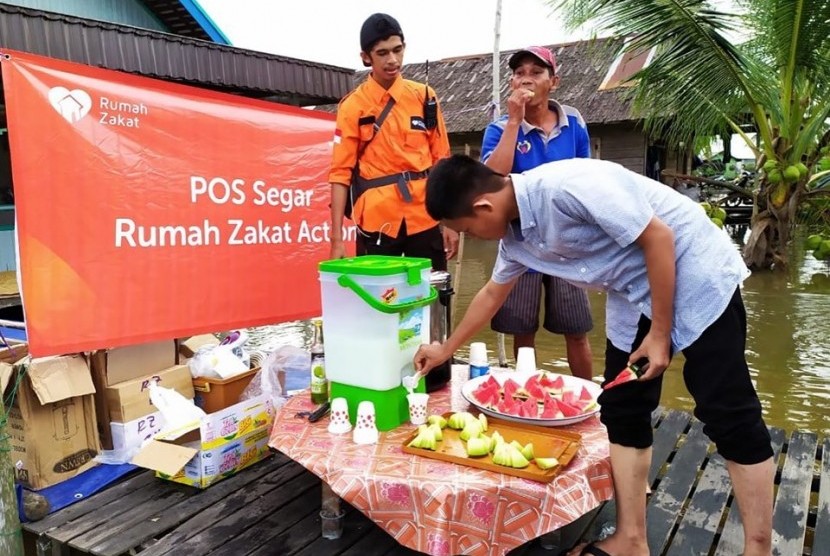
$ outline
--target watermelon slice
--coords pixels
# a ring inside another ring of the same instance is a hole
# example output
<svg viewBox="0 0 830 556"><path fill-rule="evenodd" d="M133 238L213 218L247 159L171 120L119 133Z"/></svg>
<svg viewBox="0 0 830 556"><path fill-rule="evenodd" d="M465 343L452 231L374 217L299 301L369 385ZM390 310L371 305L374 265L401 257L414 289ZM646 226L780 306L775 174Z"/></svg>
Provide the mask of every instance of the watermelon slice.
<svg viewBox="0 0 830 556"><path fill-rule="evenodd" d="M530 399L534 399L540 402L544 400L544 398L548 397L545 391L539 382L538 377L531 377L526 383L524 387L527 392Z"/></svg>
<svg viewBox="0 0 830 556"><path fill-rule="evenodd" d="M511 398L506 397L499 402L496 407L496 410L504 414L518 416L521 405L521 403L517 402Z"/></svg>
<svg viewBox="0 0 830 556"><path fill-rule="evenodd" d="M593 409L598 405L596 400L587 388L583 387L579 396L573 399L568 401L569 404L579 409L583 414Z"/></svg>
<svg viewBox="0 0 830 556"><path fill-rule="evenodd" d="M535 385L540 386L541 384L541 375L537 374L538 375L533 375L528 378L524 385L525 389L532 388L534 384Z"/></svg>
<svg viewBox="0 0 830 556"><path fill-rule="evenodd" d="M557 378L551 379L547 372L540 380L540 385L552 394L556 394L560 393L564 390L565 386L563 377L560 375L556 375Z"/></svg>
<svg viewBox="0 0 830 556"><path fill-rule="evenodd" d="M564 418L564 414L560 411L554 399L549 396L545 398L543 410L540 417L546 419L559 419Z"/></svg>
<svg viewBox="0 0 830 556"><path fill-rule="evenodd" d="M565 417L574 417L582 414L582 411L578 408L564 401L560 401L553 399L554 402Z"/></svg>
<svg viewBox="0 0 830 556"><path fill-rule="evenodd" d="M641 375L643 371L638 368L636 370L630 366L622 370L615 378L615 379L608 383L603 385L603 389L606 390L632 381L636 381Z"/></svg>
<svg viewBox="0 0 830 556"><path fill-rule="evenodd" d="M501 384L494 378L492 374L491 373L483 383L482 386L492 386L499 390L502 388Z"/></svg>
<svg viewBox="0 0 830 556"><path fill-rule="evenodd" d="M501 398L498 386L483 384L471 393L477 403L485 407L494 407L500 402Z"/></svg>
<svg viewBox="0 0 830 556"><path fill-rule="evenodd" d="M563 391L560 397L561 401L569 405L574 406L579 399L574 390L570 389Z"/></svg>
<svg viewBox="0 0 830 556"><path fill-rule="evenodd" d="M475 389L472 394L477 397L477 394L481 393L485 393L489 391L494 389L498 391L500 387L490 385L485 382L480 384Z"/></svg>
<svg viewBox="0 0 830 556"><path fill-rule="evenodd" d="M509 398L511 401L514 397L514 394L522 387L516 382L510 378L505 380L503 387L503 394L505 399Z"/></svg>
<svg viewBox="0 0 830 556"><path fill-rule="evenodd" d="M538 404L534 399L529 399L520 403L519 415L520 417L537 418L539 413L538 408Z"/></svg>

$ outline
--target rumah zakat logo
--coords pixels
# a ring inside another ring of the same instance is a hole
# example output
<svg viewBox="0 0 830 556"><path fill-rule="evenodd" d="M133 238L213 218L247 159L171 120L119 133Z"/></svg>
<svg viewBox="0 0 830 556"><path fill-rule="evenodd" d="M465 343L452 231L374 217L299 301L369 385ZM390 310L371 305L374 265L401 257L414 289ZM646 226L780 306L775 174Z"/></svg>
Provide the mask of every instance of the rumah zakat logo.
<svg viewBox="0 0 830 556"><path fill-rule="evenodd" d="M50 103L55 110L70 123L74 123L79 121L90 112L92 104L92 99L88 93L80 89L75 89L71 91L66 88L61 86L50 88L48 95Z"/></svg>

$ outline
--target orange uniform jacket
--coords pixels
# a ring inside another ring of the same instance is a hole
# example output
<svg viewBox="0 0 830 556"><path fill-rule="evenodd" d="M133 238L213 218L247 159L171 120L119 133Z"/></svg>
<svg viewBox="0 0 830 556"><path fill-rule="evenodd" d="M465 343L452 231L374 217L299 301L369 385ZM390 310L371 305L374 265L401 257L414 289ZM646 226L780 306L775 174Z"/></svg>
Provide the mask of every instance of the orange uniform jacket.
<svg viewBox="0 0 830 556"><path fill-rule="evenodd" d="M361 176L367 180L408 171L420 172L432 167L439 159L449 156L450 150L445 124L439 106L437 127L431 131L424 128L423 109L426 90L425 85L399 77L387 91L370 76L364 82L342 100L338 108L337 123L329 182L350 185L352 171L356 163L359 147L371 139L374 133L373 124L384 108L391 94L396 101L377 134L362 154L359 166ZM402 220L406 220L407 234L411 235L436 226L436 222L430 218L425 209L425 192L426 178L409 182L413 202L405 202L395 184L385 185L368 190L356 200L353 212L355 223L367 232L380 232L397 238ZM435 94L430 88L429 94L432 98Z"/></svg>

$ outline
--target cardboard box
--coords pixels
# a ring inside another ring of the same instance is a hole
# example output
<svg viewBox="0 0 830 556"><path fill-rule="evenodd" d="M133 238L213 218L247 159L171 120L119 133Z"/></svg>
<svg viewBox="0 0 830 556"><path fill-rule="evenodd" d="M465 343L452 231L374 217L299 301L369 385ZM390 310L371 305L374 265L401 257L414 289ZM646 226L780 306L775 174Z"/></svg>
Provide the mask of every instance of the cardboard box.
<svg viewBox="0 0 830 556"><path fill-rule="evenodd" d="M0 363L14 364L28 354L28 344L24 342L16 342L13 340L9 340L7 345L0 346Z"/></svg>
<svg viewBox="0 0 830 556"><path fill-rule="evenodd" d="M173 340L160 341L95 351L90 356L93 373L103 378L101 386L106 387L147 376L169 368L177 364L176 345Z"/></svg>
<svg viewBox="0 0 830 556"><path fill-rule="evenodd" d="M96 416L93 396L95 390L86 361L80 354L23 360L13 367L0 365L3 377L0 383L17 384L19 373L25 373L19 383L14 402L8 413L8 427L12 440L12 460L17 481L30 488L39 489L67 480L96 465L92 460L100 450L96 425Z"/></svg>
<svg viewBox="0 0 830 556"><path fill-rule="evenodd" d="M110 422L110 429L112 441L112 449L119 451L125 451L135 448L139 448L144 441L152 439L156 434L163 430L165 421L163 416L159 411L149 415L124 423Z"/></svg>
<svg viewBox="0 0 830 556"><path fill-rule="evenodd" d="M220 341L214 334L202 334L187 338L183 338L178 341L179 347L179 355L186 359L192 358L199 349L200 348L206 345L219 345Z"/></svg>
<svg viewBox="0 0 830 556"><path fill-rule="evenodd" d="M243 469L267 457L271 453L268 445L269 435L269 427L263 426L256 429L239 439L231 441L211 450L201 450L185 464L184 468L172 475L157 473L159 478L200 488L205 488L220 480L231 476ZM198 448L198 441L194 444Z"/></svg>
<svg viewBox="0 0 830 556"><path fill-rule="evenodd" d="M123 382L148 376L176 365L176 344L172 341L161 341L96 351L89 354L89 362L95 387L98 394L95 398L98 430L102 448L109 450L113 449L113 443L106 394L107 387Z"/></svg>
<svg viewBox="0 0 830 556"><path fill-rule="evenodd" d="M158 477L200 488L204 488L266 457L269 453L268 440L275 409L266 395L236 404L221 411L207 415L198 421L159 433L152 441L135 456L132 463L155 471Z"/></svg>
<svg viewBox="0 0 830 556"><path fill-rule="evenodd" d="M194 399L194 393L192 379L189 369L186 365L177 365L148 376L116 384L106 388L105 395L109 422L126 423L151 414L157 411L150 401L149 388L152 381L157 381L159 386L173 389L189 399Z"/></svg>

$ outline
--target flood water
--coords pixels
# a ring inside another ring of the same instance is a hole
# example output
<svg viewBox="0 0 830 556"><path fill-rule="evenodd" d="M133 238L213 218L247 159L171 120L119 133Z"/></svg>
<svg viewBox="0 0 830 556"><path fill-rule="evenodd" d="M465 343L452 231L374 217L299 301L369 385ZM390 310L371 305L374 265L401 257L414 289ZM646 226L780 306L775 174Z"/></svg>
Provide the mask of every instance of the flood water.
<svg viewBox="0 0 830 556"><path fill-rule="evenodd" d="M759 393L767 424L789 430L807 430L830 436L830 266L795 248L791 267L786 272L754 272L743 285L743 296L747 311L748 325L747 357L753 380ZM456 322L475 294L489 277L495 257L496 243L468 239L464 245L456 304ZM251 330L251 343L270 349L285 344L308 346L312 327L306 322L295 322ZM691 411L693 403L682 381L682 355L678 355L666 371L662 400L663 406ZM561 337L542 331L537 336L537 365L559 372L568 372L564 343ZM604 332L604 295L600 292L590 292L595 329L589 334L594 357L594 373L600 374L603 366ZM495 362L497 342L496 334L488 329L481 331L472 341L485 341ZM507 354L512 358L512 346L508 337ZM733 230L738 242L742 232ZM451 261L450 270L456 272L455 263Z"/></svg>

